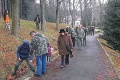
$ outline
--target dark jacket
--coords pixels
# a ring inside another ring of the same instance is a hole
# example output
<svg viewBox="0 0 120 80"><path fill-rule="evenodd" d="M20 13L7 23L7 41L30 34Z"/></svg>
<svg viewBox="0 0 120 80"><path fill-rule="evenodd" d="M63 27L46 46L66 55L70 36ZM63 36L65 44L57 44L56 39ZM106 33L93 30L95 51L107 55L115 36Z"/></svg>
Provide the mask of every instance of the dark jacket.
<svg viewBox="0 0 120 80"><path fill-rule="evenodd" d="M30 50L29 41L25 40L26 41L22 41L24 42L18 47L17 52L17 58L23 59L30 58L31 61L33 58L33 56L30 56L30 52L29 54Z"/></svg>
<svg viewBox="0 0 120 80"><path fill-rule="evenodd" d="M40 23L40 19L38 15L37 15L34 20L35 21L33 22Z"/></svg>

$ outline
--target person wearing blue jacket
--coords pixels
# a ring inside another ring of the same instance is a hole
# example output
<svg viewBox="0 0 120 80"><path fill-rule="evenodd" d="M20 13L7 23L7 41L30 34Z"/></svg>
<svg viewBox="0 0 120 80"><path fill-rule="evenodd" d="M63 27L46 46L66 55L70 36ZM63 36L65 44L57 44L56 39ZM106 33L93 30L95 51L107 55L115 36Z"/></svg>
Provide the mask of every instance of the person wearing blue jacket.
<svg viewBox="0 0 120 80"><path fill-rule="evenodd" d="M12 74L12 75L16 75L16 71L17 71L21 63L25 60L31 71L32 70L34 73L35 71L35 70L32 65L30 61L31 60L32 62L33 56L34 55L30 55L29 51L30 53L30 50L29 41L25 40L24 40L22 44L18 47L17 51L16 55L17 53L17 62L15 66L14 71Z"/></svg>

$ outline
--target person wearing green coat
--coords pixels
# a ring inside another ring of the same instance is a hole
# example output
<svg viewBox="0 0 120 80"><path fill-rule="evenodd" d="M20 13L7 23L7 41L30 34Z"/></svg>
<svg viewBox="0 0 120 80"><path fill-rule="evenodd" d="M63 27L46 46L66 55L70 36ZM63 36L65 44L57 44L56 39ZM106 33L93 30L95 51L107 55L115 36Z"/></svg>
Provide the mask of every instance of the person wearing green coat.
<svg viewBox="0 0 120 80"><path fill-rule="evenodd" d="M85 37L85 33L83 29L82 30L82 26L79 26L79 27L76 32L77 36L77 43L78 49L83 49L83 38Z"/></svg>

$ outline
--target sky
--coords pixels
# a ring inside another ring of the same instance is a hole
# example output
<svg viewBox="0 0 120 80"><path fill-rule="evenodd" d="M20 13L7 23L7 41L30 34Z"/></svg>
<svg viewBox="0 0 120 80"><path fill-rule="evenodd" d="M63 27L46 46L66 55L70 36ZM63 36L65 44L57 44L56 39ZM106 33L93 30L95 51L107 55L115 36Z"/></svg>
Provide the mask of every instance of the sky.
<svg viewBox="0 0 120 80"><path fill-rule="evenodd" d="M38 3L40 3L40 1L38 0L35 1Z"/></svg>
<svg viewBox="0 0 120 80"><path fill-rule="evenodd" d="M102 3L106 3L108 1L106 0L101 0ZM38 3L40 3L40 1L38 0L35 1ZM97 0L97 1L98 1L99 0Z"/></svg>

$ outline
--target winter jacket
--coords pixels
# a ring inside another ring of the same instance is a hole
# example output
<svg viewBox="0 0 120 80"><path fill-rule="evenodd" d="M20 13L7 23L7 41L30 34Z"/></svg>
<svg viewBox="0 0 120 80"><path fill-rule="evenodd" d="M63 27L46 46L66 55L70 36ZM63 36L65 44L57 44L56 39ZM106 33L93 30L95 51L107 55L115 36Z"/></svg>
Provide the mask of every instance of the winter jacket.
<svg viewBox="0 0 120 80"><path fill-rule="evenodd" d="M34 20L34 22L39 23L40 23L40 19L39 16L36 16Z"/></svg>
<svg viewBox="0 0 120 80"><path fill-rule="evenodd" d="M68 34L63 35L65 36L61 35L59 36L58 39L58 44L59 54L61 55L65 55L69 54L69 53L66 48L67 45L70 45L73 50L73 46L71 38ZM64 43L64 41L65 41L65 42ZM65 46L65 44L66 44L66 45Z"/></svg>
<svg viewBox="0 0 120 80"><path fill-rule="evenodd" d="M10 22L8 14L6 14L4 20L5 23L9 23Z"/></svg>
<svg viewBox="0 0 120 80"><path fill-rule="evenodd" d="M75 32L74 28L71 28L71 37L75 37Z"/></svg>
<svg viewBox="0 0 120 80"><path fill-rule="evenodd" d="M84 38L85 37L85 33L83 29L77 29L76 34L77 32L77 37L80 38Z"/></svg>
<svg viewBox="0 0 120 80"><path fill-rule="evenodd" d="M47 46L48 50L47 56L51 57L52 53L51 54L52 49L51 51L51 46L49 45Z"/></svg>
<svg viewBox="0 0 120 80"><path fill-rule="evenodd" d="M23 59L30 58L31 61L33 59L33 55L30 56L30 52L29 54L30 50L29 41L25 40L26 41L22 41L24 42L18 47L17 52L17 58Z"/></svg>
<svg viewBox="0 0 120 80"><path fill-rule="evenodd" d="M38 33L36 33L31 42L30 47L31 47L30 50L30 54L36 53L35 54L35 56L40 56L44 54L47 54L48 52L47 45L47 41L46 37L42 34Z"/></svg>

